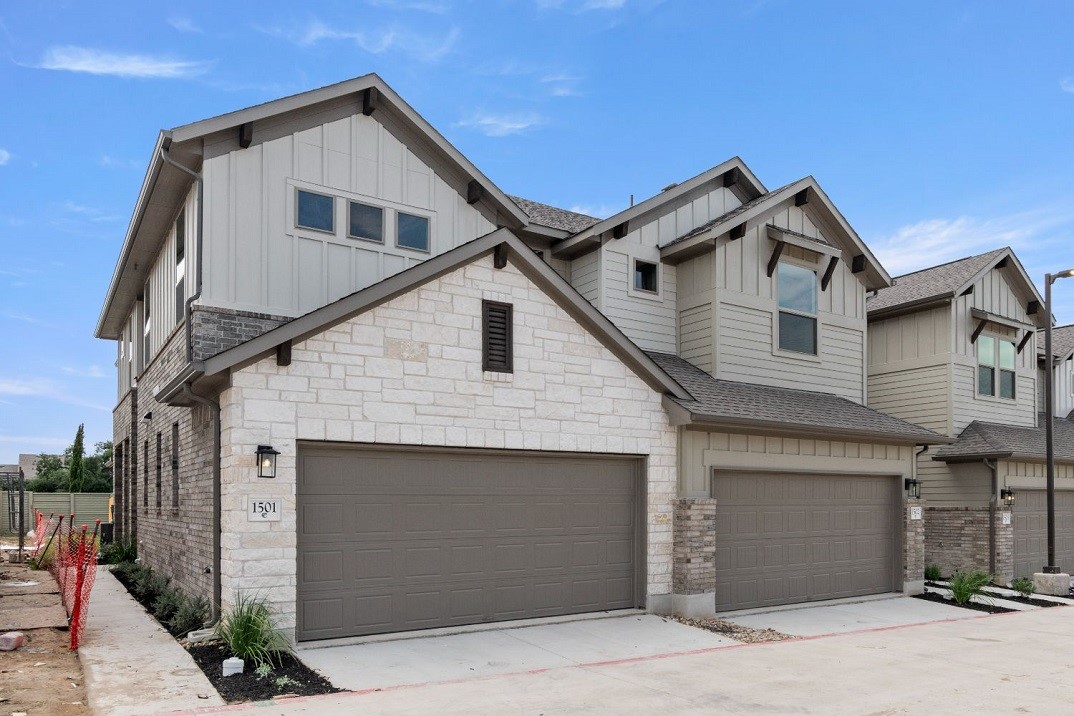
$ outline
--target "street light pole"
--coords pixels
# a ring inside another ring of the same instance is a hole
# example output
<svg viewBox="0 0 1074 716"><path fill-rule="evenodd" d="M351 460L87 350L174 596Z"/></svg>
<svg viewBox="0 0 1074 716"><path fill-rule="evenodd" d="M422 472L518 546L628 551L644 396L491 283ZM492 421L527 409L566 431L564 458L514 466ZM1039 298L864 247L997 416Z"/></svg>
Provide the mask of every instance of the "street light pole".
<svg viewBox="0 0 1074 716"><path fill-rule="evenodd" d="M1052 309L1051 302L1052 285L1056 280L1074 276L1074 268L1054 274L1045 274L1045 360L1046 364L1045 379L1046 472L1047 532L1047 563L1043 568L1044 574L1059 574L1061 570L1056 563L1055 544L1055 472L1054 449L1054 360L1052 346Z"/></svg>

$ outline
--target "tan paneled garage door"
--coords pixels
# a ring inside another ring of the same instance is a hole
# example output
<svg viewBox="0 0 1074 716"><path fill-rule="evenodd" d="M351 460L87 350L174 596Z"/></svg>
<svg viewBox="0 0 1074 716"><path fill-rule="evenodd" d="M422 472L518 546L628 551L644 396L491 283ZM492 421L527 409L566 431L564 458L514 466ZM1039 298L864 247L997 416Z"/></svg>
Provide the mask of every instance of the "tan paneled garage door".
<svg viewBox="0 0 1074 716"><path fill-rule="evenodd" d="M492 451L440 451L342 446L300 446L298 454L297 638L303 641L641 606L639 500L642 465L637 458Z"/></svg>
<svg viewBox="0 0 1074 716"><path fill-rule="evenodd" d="M718 471L713 476L713 493L717 500L716 601L718 611L724 611L895 591L901 544L901 480L893 477L816 475L777 473L733 473Z"/></svg>
<svg viewBox="0 0 1074 716"><path fill-rule="evenodd" d="M1042 490L1015 490L1016 503L1012 511L1014 531L1014 577L1031 577L1033 573L1040 572L1047 560L1047 529L1046 492ZM1055 494L1056 536L1056 560L1063 571L1074 570L1074 492L1057 490Z"/></svg>

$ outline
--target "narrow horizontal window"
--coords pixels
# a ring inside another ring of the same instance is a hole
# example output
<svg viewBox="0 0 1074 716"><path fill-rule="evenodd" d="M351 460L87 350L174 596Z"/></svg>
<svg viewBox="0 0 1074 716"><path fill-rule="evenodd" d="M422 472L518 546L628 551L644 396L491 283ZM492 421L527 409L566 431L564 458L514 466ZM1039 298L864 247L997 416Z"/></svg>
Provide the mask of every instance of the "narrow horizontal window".
<svg viewBox="0 0 1074 716"><path fill-rule="evenodd" d="M635 260L634 269L634 289L640 291L652 293L658 293L659 289L658 278L659 273L657 264L639 260Z"/></svg>
<svg viewBox="0 0 1074 716"><path fill-rule="evenodd" d="M513 312L511 304L483 300L482 306L483 342L483 371L504 372L513 372Z"/></svg>
<svg viewBox="0 0 1074 716"><path fill-rule="evenodd" d="M296 226L311 229L328 232L334 232L334 201L333 197L302 190L297 190Z"/></svg>
<svg viewBox="0 0 1074 716"><path fill-rule="evenodd" d="M397 233L396 246L422 251L429 251L430 247L429 234L429 218L398 212L397 217Z"/></svg>
<svg viewBox="0 0 1074 716"><path fill-rule="evenodd" d="M382 208L355 202L349 202L349 221L348 236L379 243L383 243L383 234L384 212Z"/></svg>

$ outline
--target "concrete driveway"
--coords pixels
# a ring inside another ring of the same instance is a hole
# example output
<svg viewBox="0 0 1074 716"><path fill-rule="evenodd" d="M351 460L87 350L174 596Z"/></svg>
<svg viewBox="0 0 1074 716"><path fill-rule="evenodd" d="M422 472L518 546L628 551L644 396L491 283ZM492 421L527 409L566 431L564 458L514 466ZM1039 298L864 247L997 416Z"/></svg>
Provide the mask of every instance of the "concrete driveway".
<svg viewBox="0 0 1074 716"><path fill-rule="evenodd" d="M826 603L809 606L797 606L768 610L755 610L722 614L721 618L733 623L757 629L771 628L782 633L797 636L815 636L912 625L954 619L962 619L978 615L966 609L902 596L887 596L875 599Z"/></svg>
<svg viewBox="0 0 1074 716"><path fill-rule="evenodd" d="M302 661L325 676L338 687L357 691L561 668L589 664L611 662L732 645L738 642L654 615L638 614L627 616L587 619L540 625L320 648L301 648L298 653Z"/></svg>

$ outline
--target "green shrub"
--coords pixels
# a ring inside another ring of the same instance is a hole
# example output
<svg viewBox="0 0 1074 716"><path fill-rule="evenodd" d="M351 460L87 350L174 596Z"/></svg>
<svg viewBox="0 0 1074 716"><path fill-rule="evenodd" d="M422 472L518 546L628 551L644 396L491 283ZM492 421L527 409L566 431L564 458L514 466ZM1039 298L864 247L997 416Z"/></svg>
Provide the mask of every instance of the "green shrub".
<svg viewBox="0 0 1074 716"><path fill-rule="evenodd" d="M169 632L176 637L181 637L196 629L202 628L209 617L209 603L204 597L191 598L184 595L181 602L175 612L165 625Z"/></svg>
<svg viewBox="0 0 1074 716"><path fill-rule="evenodd" d="M100 550L99 557L99 564L110 564L115 565L123 563L133 563L137 557L137 549L135 541L130 538L104 545Z"/></svg>
<svg viewBox="0 0 1074 716"><path fill-rule="evenodd" d="M970 602L973 597L983 595L983 588L992 581L991 575L979 570L969 571L959 570L950 578L949 585L954 601L958 604L963 605Z"/></svg>
<svg viewBox="0 0 1074 716"><path fill-rule="evenodd" d="M934 564L930 564L925 566L924 576L927 581L938 581L943 577L939 565Z"/></svg>
<svg viewBox="0 0 1074 716"><path fill-rule="evenodd" d="M1034 583L1032 579L1027 577L1020 577L1011 581L1011 588L1018 592L1023 597L1028 598L1034 591Z"/></svg>
<svg viewBox="0 0 1074 716"><path fill-rule="evenodd" d="M234 607L222 616L216 628L215 636L226 644L234 656L259 666L266 664L271 666L281 653L290 651L290 646L282 633L276 626L267 603L261 598L237 594Z"/></svg>
<svg viewBox="0 0 1074 716"><path fill-rule="evenodd" d="M156 598L168 588L169 579L147 567L136 574L134 582L131 586L131 590L135 597L144 605L152 605Z"/></svg>
<svg viewBox="0 0 1074 716"><path fill-rule="evenodd" d="M153 615L161 624L166 626L176 613L186 598L181 592L173 588L169 587L161 592L153 601L152 608Z"/></svg>
<svg viewBox="0 0 1074 716"><path fill-rule="evenodd" d="M124 562L118 564L113 568L112 573L128 590L133 592L134 585L144 578L143 574L148 571L148 567L135 562Z"/></svg>

